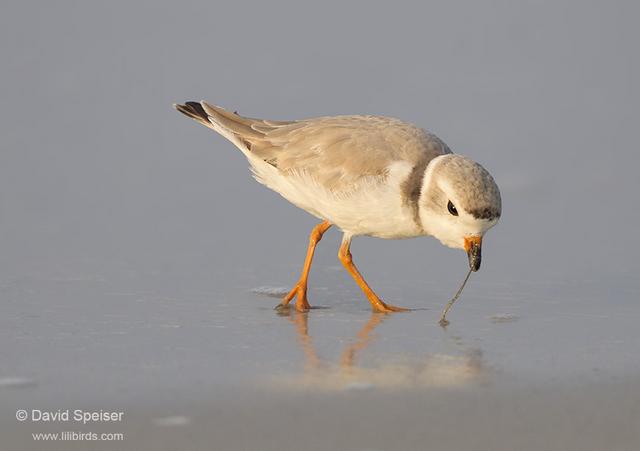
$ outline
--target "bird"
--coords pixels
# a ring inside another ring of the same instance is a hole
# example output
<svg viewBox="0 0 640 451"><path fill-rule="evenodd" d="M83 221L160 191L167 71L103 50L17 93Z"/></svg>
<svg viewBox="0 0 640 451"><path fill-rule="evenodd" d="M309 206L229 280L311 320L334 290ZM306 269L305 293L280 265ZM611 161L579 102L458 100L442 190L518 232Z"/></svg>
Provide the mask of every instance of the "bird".
<svg viewBox="0 0 640 451"><path fill-rule="evenodd" d="M383 301L368 284L354 263L350 248L353 237L370 236L385 239L401 239L427 236L436 237L444 246L466 250L470 273L480 270L483 235L500 220L502 209L500 191L493 177L483 166L469 158L455 153L436 135L417 126L394 118L370 115L329 116L287 121L280 121L245 117L204 101L190 101L183 104L173 104L175 109L220 134L232 143L245 155L256 180L321 221L310 232L306 256L298 280L275 308L288 308L295 297L295 310L305 312L312 308L307 297L308 279L316 247L328 229L334 225L343 232L338 258L368 299L374 312L389 313L410 310Z"/></svg>

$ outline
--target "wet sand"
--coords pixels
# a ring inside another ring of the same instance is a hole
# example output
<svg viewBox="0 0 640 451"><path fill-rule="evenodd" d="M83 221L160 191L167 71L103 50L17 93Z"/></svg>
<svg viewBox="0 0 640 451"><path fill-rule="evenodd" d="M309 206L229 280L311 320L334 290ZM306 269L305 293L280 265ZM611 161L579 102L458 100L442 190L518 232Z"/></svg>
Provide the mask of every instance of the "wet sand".
<svg viewBox="0 0 640 451"><path fill-rule="evenodd" d="M0 381L2 445L8 449L88 449L88 442L34 442L30 433L72 431L123 433L124 442L90 443L91 449L352 450L490 449L495 450L634 450L640 438L640 379L636 378L639 363L633 356L636 316L626 307L604 314L598 309L602 299L596 290L577 291L576 285L546 287L562 298L549 316L549 304L532 302L545 296L540 285L534 298L524 286L505 297L505 286L478 281L470 287L451 314L452 324L444 330L437 323L441 303L434 300L411 312L394 315L370 314L356 287L343 286L335 279L341 275L330 266L317 268L314 302L322 307L307 313L271 309L281 289L277 285L224 289L224 294L196 293L191 287L205 282L159 274L136 278L134 290L129 279L44 280L35 278L5 284L5 295L15 300L13 313L2 320L3 347L4 365ZM17 422L14 417L16 409L72 409L124 411L123 422L107 424ZM40 308L45 300L55 298L69 309L25 312L29 305ZM622 304L634 309L632 286L628 289ZM88 301L94 314L85 320L82 311ZM17 331L15 324L30 325ZM393 293L395 284L384 289Z"/></svg>
<svg viewBox="0 0 640 451"><path fill-rule="evenodd" d="M231 390L226 394L185 404L127 406L123 426L70 427L15 425L2 421L2 448L14 450L59 449L192 450L418 450L430 449L451 450L579 450L590 451L613 450L636 450L640 435L639 380L621 380L614 383L516 387L476 385L464 388L419 390L352 387L344 391L309 390L304 392L278 393L248 389ZM62 430L124 433L123 442L95 442L33 443L30 432L57 432Z"/></svg>

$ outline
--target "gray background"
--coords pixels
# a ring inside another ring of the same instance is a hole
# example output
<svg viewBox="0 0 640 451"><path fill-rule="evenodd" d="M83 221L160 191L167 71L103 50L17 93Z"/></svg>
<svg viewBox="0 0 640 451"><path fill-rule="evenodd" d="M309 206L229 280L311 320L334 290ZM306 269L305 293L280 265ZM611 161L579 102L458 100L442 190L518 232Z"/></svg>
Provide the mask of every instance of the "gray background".
<svg viewBox="0 0 640 451"><path fill-rule="evenodd" d="M277 299L251 293L257 286L282 287L294 282L314 219L252 180L243 156L227 141L172 110L171 103L204 99L255 118L292 119L324 115L362 113L395 116L426 128L440 136L454 151L475 158L492 172L503 192L503 220L485 239L483 265L452 312L452 326L445 333L436 326L437 313L464 275L467 257L428 238L400 241L357 238L352 249L357 263L374 288L392 304L427 309L389 318L378 328L376 345L365 350L369 363L400 355L413 359L435 354L465 355L479 350L495 374L490 379L536 384L606 382L622 377L636 381L639 373L638 205L638 7L636 2L554 1L433 1L413 4L368 2L4 2L0 19L0 100L0 403L1 425L14 425L12 407L47 402L59 409L61 397L87 402L158 403L168 408L210 398L257 376L299 370L303 365L292 326L269 310ZM316 345L330 358L337 358L369 316L368 305L336 260L338 233L332 230L319 248L310 295L311 304L331 307L308 315ZM17 434L14 445L32 445ZM248 446L229 441L225 448Z"/></svg>

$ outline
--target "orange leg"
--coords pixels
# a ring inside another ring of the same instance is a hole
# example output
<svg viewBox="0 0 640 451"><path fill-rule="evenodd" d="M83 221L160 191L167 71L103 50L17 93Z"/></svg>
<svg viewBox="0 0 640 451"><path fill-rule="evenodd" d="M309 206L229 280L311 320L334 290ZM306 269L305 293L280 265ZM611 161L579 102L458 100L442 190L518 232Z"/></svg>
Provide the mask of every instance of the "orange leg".
<svg viewBox="0 0 640 451"><path fill-rule="evenodd" d="M302 272L299 279L292 289L275 308L281 308L286 307L293 298L297 296L296 303L296 310L301 311L308 311L311 307L307 299L307 285L308 277L311 266L316 245L321 239L324 233L331 227L331 222L325 221L314 227L310 235L308 248Z"/></svg>
<svg viewBox="0 0 640 451"><path fill-rule="evenodd" d="M377 312L386 313L403 311L407 311L408 309L403 308L384 303L372 290L359 272L352 260L352 256L350 252L350 247L351 237L345 235L339 250L339 259L357 283L368 299L371 304L373 311Z"/></svg>

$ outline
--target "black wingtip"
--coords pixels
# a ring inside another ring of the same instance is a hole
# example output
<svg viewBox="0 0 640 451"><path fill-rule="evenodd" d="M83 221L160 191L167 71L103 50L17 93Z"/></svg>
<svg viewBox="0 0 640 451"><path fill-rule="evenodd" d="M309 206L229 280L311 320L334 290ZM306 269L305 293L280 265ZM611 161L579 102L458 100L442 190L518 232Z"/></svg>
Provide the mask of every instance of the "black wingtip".
<svg viewBox="0 0 640 451"><path fill-rule="evenodd" d="M200 102L196 102L191 101L187 102L186 101L186 106L190 108L193 112L194 111L200 116L204 118L207 118L208 116L206 112L202 106Z"/></svg>
<svg viewBox="0 0 640 451"><path fill-rule="evenodd" d="M199 102L189 101L184 104L175 104L173 105L176 110L194 119L205 123L209 123L207 113Z"/></svg>

